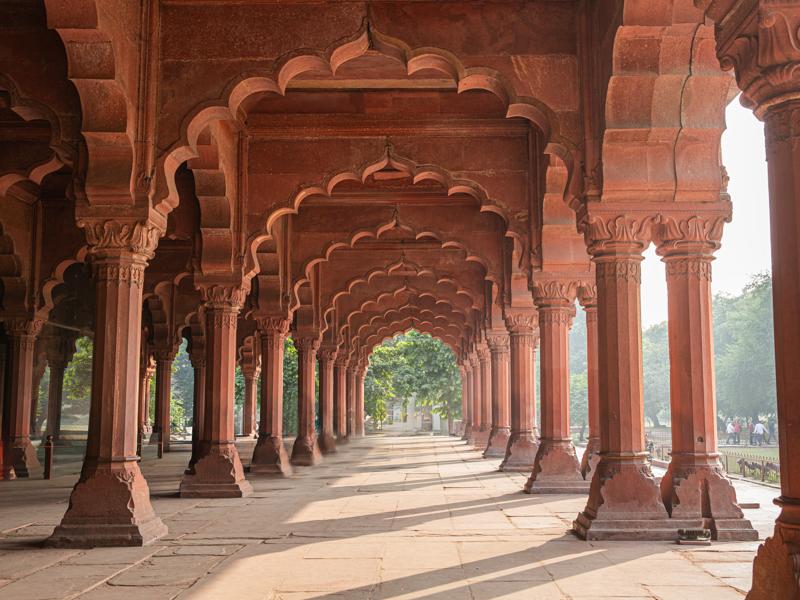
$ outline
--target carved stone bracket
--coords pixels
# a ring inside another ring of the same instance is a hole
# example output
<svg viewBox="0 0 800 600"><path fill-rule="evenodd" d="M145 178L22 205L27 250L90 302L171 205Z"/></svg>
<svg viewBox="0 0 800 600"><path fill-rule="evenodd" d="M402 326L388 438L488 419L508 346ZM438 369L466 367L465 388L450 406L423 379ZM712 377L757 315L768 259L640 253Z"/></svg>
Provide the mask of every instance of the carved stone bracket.
<svg viewBox="0 0 800 600"><path fill-rule="evenodd" d="M508 353L510 350L510 336L506 333L499 333L487 332L487 342L491 353Z"/></svg>
<svg viewBox="0 0 800 600"><path fill-rule="evenodd" d="M207 308L234 308L238 310L242 307L250 290L245 286L234 284L209 284L199 286L199 290Z"/></svg>
<svg viewBox="0 0 800 600"><path fill-rule="evenodd" d="M266 335L278 335L285 338L288 335L291 322L287 318L273 316L269 317L256 315L255 318L259 329Z"/></svg>
<svg viewBox="0 0 800 600"><path fill-rule="evenodd" d="M153 257L160 237L164 235L165 231L152 223L132 222L117 220L91 219L85 218L78 220L77 224L84 229L87 241L90 247L90 252L98 256L111 255L127 252L144 256L148 260Z"/></svg>
<svg viewBox="0 0 800 600"><path fill-rule="evenodd" d="M533 333L538 326L538 316L536 311L532 309L528 310L516 310L510 309L506 311L505 319L508 330L512 333Z"/></svg>

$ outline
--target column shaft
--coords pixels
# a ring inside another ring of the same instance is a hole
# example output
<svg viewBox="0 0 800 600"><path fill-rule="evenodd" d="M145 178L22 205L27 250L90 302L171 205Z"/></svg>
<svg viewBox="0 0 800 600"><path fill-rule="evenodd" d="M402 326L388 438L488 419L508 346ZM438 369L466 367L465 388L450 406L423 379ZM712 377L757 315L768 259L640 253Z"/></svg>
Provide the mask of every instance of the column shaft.
<svg viewBox="0 0 800 600"><path fill-rule="evenodd" d="M262 381L259 432L258 439L251 462L251 472L286 476L291 475L292 471L283 441L283 403L284 345L289 326L288 320L280 318L259 318L259 325L261 332Z"/></svg>
<svg viewBox="0 0 800 600"><path fill-rule="evenodd" d="M600 422L598 356L597 311L597 296L596 285L588 285L581 289L580 300L585 313L585 317L587 336L587 371L588 393L588 423L589 431L587 445L582 459L581 468L582 474L586 480L590 480L600 459Z"/></svg>
<svg viewBox="0 0 800 600"><path fill-rule="evenodd" d="M335 453L336 445L334 434L334 363L337 350L326 348L319 351L318 355L319 381L320 385L319 400L321 430L319 438L320 451L324 454Z"/></svg>
<svg viewBox="0 0 800 600"><path fill-rule="evenodd" d="M206 346L205 405L201 447L202 455L194 466L194 473L185 474L181 483L180 497L243 497L252 493L252 487L244 477L244 472L235 443L234 424L234 388L236 356L236 331L239 308L242 304L244 292L238 288L201 288L205 301L205 342Z"/></svg>
<svg viewBox="0 0 800 600"><path fill-rule="evenodd" d="M204 450L203 444L205 439L204 432L206 404L205 400L206 384L206 362L205 353L201 356L196 356L191 359L193 370L193 381L194 385L193 394L193 409L192 454L189 464L189 473L194 473L194 466L203 454Z"/></svg>
<svg viewBox="0 0 800 600"><path fill-rule="evenodd" d="M483 449L487 440L482 440L483 435L487 434L483 421L482 399L483 395L482 376L480 361L476 351L470 355L471 375L472 373L471 405L472 427L469 442L473 447Z"/></svg>
<svg viewBox="0 0 800 600"><path fill-rule="evenodd" d="M488 447L489 438L492 428L492 368L490 354L488 347L484 347L478 353L481 375L481 397L480 401L481 409L481 424L478 449L485 452Z"/></svg>
<svg viewBox="0 0 800 600"><path fill-rule="evenodd" d="M41 468L36 455L36 451L30 439L33 384L34 353L36 338L42 327L42 321L11 321L9 334L10 350L8 357L10 362L9 394L8 398L9 404L7 412L10 455L9 458L17 478L23 478L38 474Z"/></svg>
<svg viewBox="0 0 800 600"><path fill-rule="evenodd" d="M464 425L462 438L469 444L472 436L473 424L473 406L472 402L473 390L472 367L469 358L465 356L463 364L464 372L462 400L465 409L464 418Z"/></svg>
<svg viewBox="0 0 800 600"><path fill-rule="evenodd" d="M574 313L574 286L572 282L547 282L541 287L537 286L537 298L541 351L540 357L541 409L541 433L540 444L530 478L525 486L525 491L531 493L578 493L588 491L588 483L582 477L570 430L570 392L569 331Z"/></svg>
<svg viewBox="0 0 800 600"><path fill-rule="evenodd" d="M505 333L493 333L488 336L488 340L491 356L491 395L492 425L488 442L484 457L504 457L510 434L509 409L509 365L510 343L509 336Z"/></svg>
<svg viewBox="0 0 800 600"><path fill-rule="evenodd" d="M574 524L577 533L586 539L673 539L677 536L676 527L670 524L651 470L644 444L640 299L640 266L645 241L616 241L593 249L598 293L598 335L600 380L601 458L592 481L587 505ZM624 230L644 227L638 224Z"/></svg>
<svg viewBox="0 0 800 600"><path fill-rule="evenodd" d="M294 341L298 357L298 434L292 449L291 463L295 465L311 466L318 463L321 459L315 427L315 419L316 415L315 404L316 399L315 370L319 341L318 337L297 337Z"/></svg>
<svg viewBox="0 0 800 600"><path fill-rule="evenodd" d="M335 385L334 394L334 433L339 444L343 443L347 441L347 363L340 360L335 361L334 375Z"/></svg>
<svg viewBox="0 0 800 600"><path fill-rule="evenodd" d="M359 365L356 382L356 402L355 413L356 435L364 437L365 433L365 403L364 392L366 373L366 366L362 365Z"/></svg>
<svg viewBox="0 0 800 600"><path fill-rule="evenodd" d="M257 374L244 375L245 391L242 414L242 422L241 435L247 437L254 436L256 422L255 424L256 411L255 398L257 394Z"/></svg>
<svg viewBox="0 0 800 600"><path fill-rule="evenodd" d="M45 437L52 435L55 441L60 437L62 412L64 375L66 367L64 363L54 361L50 363L50 374L48 394L47 426L46 428Z"/></svg>
<svg viewBox="0 0 800 600"><path fill-rule="evenodd" d="M352 437L357 435L356 426L356 398L357 394L356 390L357 382L357 366L351 361L347 369L347 436Z"/></svg>
<svg viewBox="0 0 800 600"><path fill-rule="evenodd" d="M99 244L92 248L96 298L91 402L86 455L79 481L73 489L67 511L49 542L61 546L137 546L149 543L167 533L166 527L154 513L150 501L148 485L139 468L137 452L137 426L142 297L145 265L157 238L157 230L143 225L129 226L106 222L87 225L87 238ZM112 246L122 241L129 243L129 248ZM141 247L150 249L143 254ZM115 231L120 235L106 235Z"/></svg>
<svg viewBox="0 0 800 600"><path fill-rule="evenodd" d="M499 468L504 471L531 472L538 448L534 432L535 410L535 392L533 368L536 337L535 333L536 317L534 310L510 316L507 320L510 336L510 384L511 432L504 459Z"/></svg>
<svg viewBox="0 0 800 600"><path fill-rule="evenodd" d="M166 452L170 451L171 431L171 382L172 366L174 355L171 351L161 351L156 353L156 389L155 402L156 406L155 417L155 423L153 434L154 441L163 440L163 450Z"/></svg>

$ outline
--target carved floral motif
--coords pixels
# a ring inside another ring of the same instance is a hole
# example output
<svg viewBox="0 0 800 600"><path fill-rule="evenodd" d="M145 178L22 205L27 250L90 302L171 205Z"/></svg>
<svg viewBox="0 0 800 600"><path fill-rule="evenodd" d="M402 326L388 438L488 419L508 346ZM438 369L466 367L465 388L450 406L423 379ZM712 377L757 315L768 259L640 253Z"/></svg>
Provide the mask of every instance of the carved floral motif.
<svg viewBox="0 0 800 600"><path fill-rule="evenodd" d="M80 219L77 224L84 229L92 253L101 253L108 250L126 250L135 254L140 254L149 259L153 257L159 238L164 234L163 230L150 223L133 222L134 223L111 220L100 220Z"/></svg>
<svg viewBox="0 0 800 600"><path fill-rule="evenodd" d="M200 292L207 308L219 308L230 307L238 309L242 307L249 291L250 290L242 286L232 284L228 285L218 284L204 285L200 287Z"/></svg>
<svg viewBox="0 0 800 600"><path fill-rule="evenodd" d="M610 250L617 249L623 247L632 252L640 252L644 250L651 240L653 227L657 222L657 217L653 215L640 216L627 214L619 214L617 215L596 215L587 217L580 226L585 238L588 250L593 255L600 255Z"/></svg>

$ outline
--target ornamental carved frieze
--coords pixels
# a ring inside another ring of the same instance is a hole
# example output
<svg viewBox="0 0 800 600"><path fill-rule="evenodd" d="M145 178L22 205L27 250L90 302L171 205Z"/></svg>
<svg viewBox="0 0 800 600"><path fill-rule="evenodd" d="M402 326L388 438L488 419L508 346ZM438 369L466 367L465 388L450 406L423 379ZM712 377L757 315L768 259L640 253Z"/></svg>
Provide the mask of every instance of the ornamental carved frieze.
<svg viewBox="0 0 800 600"><path fill-rule="evenodd" d="M690 257L686 258L671 258L666 261L666 273L668 277L694 277L704 280L711 281L711 270L710 257Z"/></svg>
<svg viewBox="0 0 800 600"><path fill-rule="evenodd" d="M138 262L123 264L117 262L95 261L92 263L94 277L97 282L101 282L107 285L118 285L120 284L134 286L142 288L144 281L145 264Z"/></svg>
<svg viewBox="0 0 800 600"><path fill-rule="evenodd" d="M224 328L235 329L238 321L238 309L230 306L224 306L220 307L216 307L207 313L207 323L211 325L214 329L222 329Z"/></svg>
<svg viewBox="0 0 800 600"><path fill-rule="evenodd" d="M90 252L101 255L106 252L117 251L125 251L142 256L147 259L152 258L160 238L165 231L151 223L131 222L113 220L81 219L76 223L84 229L87 241L90 247Z"/></svg>
<svg viewBox="0 0 800 600"><path fill-rule="evenodd" d="M742 103L752 109L759 118L763 118L772 107L800 97L800 5L782 0L761 0L757 2L740 2L728 7L720 7L718 11L709 8L711 15L718 19L717 34L718 58L723 69L734 69L738 87L742 90ZM705 4L724 4L714 1Z"/></svg>
<svg viewBox="0 0 800 600"><path fill-rule="evenodd" d="M640 260L634 259L620 259L618 260L603 262L598 262L596 266L596 281L601 281L607 285L616 282L621 282L641 284L641 267Z"/></svg>
<svg viewBox="0 0 800 600"><path fill-rule="evenodd" d="M538 316L536 310L529 310L527 311L508 311L505 317L506 325L510 333L532 333L538 326Z"/></svg>
<svg viewBox="0 0 800 600"><path fill-rule="evenodd" d="M588 251L595 256L614 251L642 252L650 242L652 238L653 229L659 219L653 214L640 215L634 214L600 214L598 215L587 215L578 226L584 235Z"/></svg>
<svg viewBox="0 0 800 600"><path fill-rule="evenodd" d="M230 284L211 284L200 286L199 290L207 309L235 308L238 311L243 305L250 290L245 287L240 285Z"/></svg>
<svg viewBox="0 0 800 600"><path fill-rule="evenodd" d="M256 316L256 320L258 327L265 336L279 336L284 338L288 335L291 322L287 318L272 316L270 317Z"/></svg>
<svg viewBox="0 0 800 600"><path fill-rule="evenodd" d="M573 319L575 315L575 308L571 306L569 307L550 307L540 310L539 317L540 327L542 324L555 325L562 325L567 327L571 327Z"/></svg>
<svg viewBox="0 0 800 600"><path fill-rule="evenodd" d="M715 214L680 216L662 215L656 232L655 239L658 253L663 256L675 253L710 253L719 248L725 223L731 221L731 208L728 202L719 204L720 213Z"/></svg>
<svg viewBox="0 0 800 600"><path fill-rule="evenodd" d="M28 343L33 344L37 336L39 336L46 322L41 319L23 319L9 319L5 321L6 330L10 337L21 342L27 346Z"/></svg>
<svg viewBox="0 0 800 600"><path fill-rule="evenodd" d="M765 134L767 154L767 158L778 150L781 145L788 143L794 143L800 136L800 102L791 102L772 108L767 114L765 120L767 125L765 129Z"/></svg>
<svg viewBox="0 0 800 600"><path fill-rule="evenodd" d="M508 353L510 349L510 338L508 334L504 333L490 333L487 334L487 341L490 351L497 354Z"/></svg>

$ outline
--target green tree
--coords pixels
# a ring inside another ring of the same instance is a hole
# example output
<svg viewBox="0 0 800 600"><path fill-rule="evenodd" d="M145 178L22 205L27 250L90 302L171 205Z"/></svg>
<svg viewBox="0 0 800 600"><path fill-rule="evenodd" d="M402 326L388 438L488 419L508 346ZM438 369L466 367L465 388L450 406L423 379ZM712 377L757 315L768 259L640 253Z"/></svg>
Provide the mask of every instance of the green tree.
<svg viewBox="0 0 800 600"><path fill-rule="evenodd" d="M191 419L193 414L194 378L194 371L187 352L187 341L183 340L172 364L170 400L170 412L171 428L173 432L185 431L187 425Z"/></svg>
<svg viewBox="0 0 800 600"><path fill-rule="evenodd" d="M585 320L581 309L578 309L570 333L569 341L570 359L570 420L572 425L581 425L580 440L584 440L586 428L588 424L588 395L587 356L587 336Z"/></svg>
<svg viewBox="0 0 800 600"><path fill-rule="evenodd" d="M64 388L63 413L78 417L88 418L91 394L93 346L92 340L87 337L80 337L76 342L76 351L64 374Z"/></svg>
<svg viewBox="0 0 800 600"><path fill-rule="evenodd" d="M663 322L645 329L642 335L642 341L644 404L644 410L645 418L650 421L653 427L661 427L662 421L668 421L670 412L670 371L667 321Z"/></svg>
<svg viewBox="0 0 800 600"><path fill-rule="evenodd" d="M283 378L284 383L283 394L283 428L284 434L291 435L296 435L297 431L298 374L297 353L291 338L287 338L284 345L284 360L283 365L284 369Z"/></svg>

